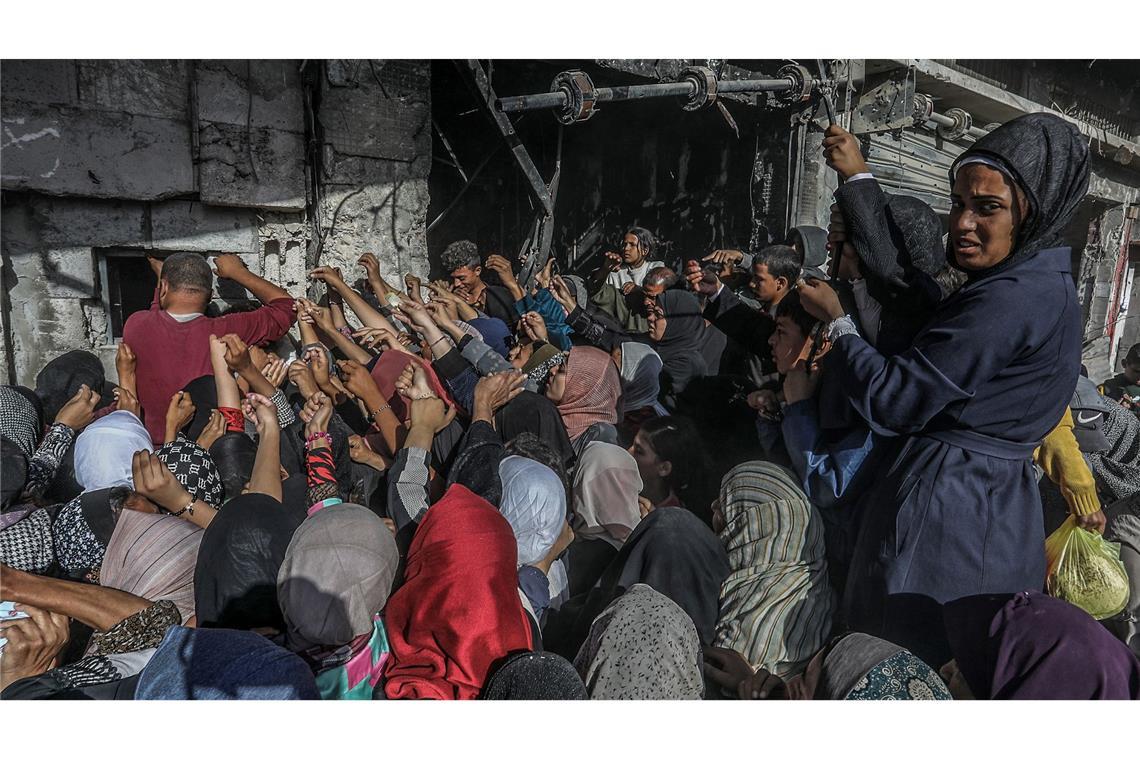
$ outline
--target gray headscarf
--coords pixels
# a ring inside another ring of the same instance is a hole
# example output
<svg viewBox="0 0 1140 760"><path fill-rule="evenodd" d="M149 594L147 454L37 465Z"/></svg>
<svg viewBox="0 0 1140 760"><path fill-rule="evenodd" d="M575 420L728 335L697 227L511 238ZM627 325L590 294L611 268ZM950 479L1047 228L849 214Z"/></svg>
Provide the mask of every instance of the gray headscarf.
<svg viewBox="0 0 1140 760"><path fill-rule="evenodd" d="M383 608L391 591L399 559L397 546L391 533L378 516L363 506L351 504L338 504L324 508L305 520L293 535L278 573L278 598L286 625L286 645L295 652L317 647L339 646L373 630L373 616Z"/></svg>
<svg viewBox="0 0 1140 760"><path fill-rule="evenodd" d="M863 633L851 633L836 642L825 657L815 695L816 700L950 700L950 694L939 676L927 665L903 647Z"/></svg>
<svg viewBox="0 0 1140 760"><path fill-rule="evenodd" d="M701 650L695 626L685 611L667 597L647 585L637 583L613 602L593 621L588 637L576 657L574 663L592 699L701 699L704 691Z"/></svg>

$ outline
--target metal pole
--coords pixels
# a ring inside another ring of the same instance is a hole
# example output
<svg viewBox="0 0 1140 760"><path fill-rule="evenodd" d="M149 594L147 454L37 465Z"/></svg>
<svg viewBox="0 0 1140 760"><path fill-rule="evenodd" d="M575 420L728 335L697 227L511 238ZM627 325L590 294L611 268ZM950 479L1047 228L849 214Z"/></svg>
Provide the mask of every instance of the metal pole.
<svg viewBox="0 0 1140 760"><path fill-rule="evenodd" d="M942 114L932 113L926 121L926 124L933 124L936 126L953 127L957 124L953 119ZM977 127L971 127L966 134L976 140L989 133L987 131Z"/></svg>
<svg viewBox="0 0 1140 760"><path fill-rule="evenodd" d="M696 85L690 81L596 88L593 93L595 102L616 102L663 97L692 97L696 92ZM498 110L505 113L515 113L545 109L561 109L568 105L569 97L564 90L530 95L501 97L495 102ZM779 92L793 89L797 84L790 78L775 79L723 80L717 81L717 93Z"/></svg>

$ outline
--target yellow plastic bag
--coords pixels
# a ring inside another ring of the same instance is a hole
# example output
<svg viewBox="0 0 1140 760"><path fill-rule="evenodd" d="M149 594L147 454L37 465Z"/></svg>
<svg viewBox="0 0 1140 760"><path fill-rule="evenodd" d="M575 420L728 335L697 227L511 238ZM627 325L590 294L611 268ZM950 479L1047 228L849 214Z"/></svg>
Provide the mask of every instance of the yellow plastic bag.
<svg viewBox="0 0 1140 760"><path fill-rule="evenodd" d="M1049 594L1067 601L1084 610L1098 620L1118 615L1127 605L1129 597L1129 584L1126 570L1119 557L1120 544L1107 541L1100 534L1078 527L1074 517L1070 516L1045 542L1047 569L1046 587Z"/></svg>

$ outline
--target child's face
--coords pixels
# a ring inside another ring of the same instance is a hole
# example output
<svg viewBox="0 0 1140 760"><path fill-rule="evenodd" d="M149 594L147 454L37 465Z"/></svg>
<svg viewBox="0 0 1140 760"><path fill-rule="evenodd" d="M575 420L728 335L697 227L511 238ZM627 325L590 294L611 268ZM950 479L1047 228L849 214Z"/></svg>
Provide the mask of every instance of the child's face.
<svg viewBox="0 0 1140 760"><path fill-rule="evenodd" d="M1134 383L1140 382L1140 362L1134 363L1126 363L1124 365L1124 372L1130 381Z"/></svg>
<svg viewBox="0 0 1140 760"><path fill-rule="evenodd" d="M791 318L783 316L776 319L776 328L769 340L777 370L781 374L786 374L791 370L802 353L808 337Z"/></svg>

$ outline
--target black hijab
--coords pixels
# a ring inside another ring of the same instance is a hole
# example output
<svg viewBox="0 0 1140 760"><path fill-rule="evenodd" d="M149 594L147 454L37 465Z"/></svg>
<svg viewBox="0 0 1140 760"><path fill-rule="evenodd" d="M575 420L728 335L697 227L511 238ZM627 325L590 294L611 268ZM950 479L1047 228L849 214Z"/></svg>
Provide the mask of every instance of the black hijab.
<svg viewBox="0 0 1140 760"><path fill-rule="evenodd" d="M533 434L553 448L568 469L573 465L575 454L564 424L556 406L544 396L525 390L495 413L495 428L499 432L503 442L508 443L521 433L528 432Z"/></svg>
<svg viewBox="0 0 1140 760"><path fill-rule="evenodd" d="M213 375L205 375L189 382L182 390L189 393L195 408L194 416L181 431L189 438L196 441L208 423L212 412L218 407L215 379Z"/></svg>
<svg viewBox="0 0 1140 760"><path fill-rule="evenodd" d="M641 520L583 602L572 600L565 606L574 619L568 628L561 628L569 622L564 616L550 636L544 629L544 643L552 650L573 654L587 637L592 622L613 601L635 584L643 583L669 598L686 612L693 621L702 645L712 643L718 617L721 585L730 572L728 557L719 539L696 515L682 508L664 507L654 510Z"/></svg>
<svg viewBox="0 0 1140 760"><path fill-rule="evenodd" d="M271 497L261 494L246 494L233 499L216 516L203 534L195 571L195 603L199 627L216 627L246 630L268 626L284 632L285 625L277 596L277 576L293 534L304 518Z"/></svg>
<svg viewBox="0 0 1140 760"><path fill-rule="evenodd" d="M27 474L27 459L20 447L13 442L8 437L4 436L0 438L0 464L2 468L0 475L0 508L6 509L14 504L22 491L26 482Z"/></svg>
<svg viewBox="0 0 1140 760"><path fill-rule="evenodd" d="M981 157L998 163L1025 194L1029 207L1018 230L1013 252L1006 259L986 270L968 272L969 279L976 281L1005 270L1043 250L1059 246L1062 242L1062 234L1075 215L1079 205L1087 193L1089 178L1088 141L1073 124L1054 114L1035 113L1019 117L1004 124L980 139L951 165L950 178L952 186L957 171L968 157ZM948 258L955 262L952 246Z"/></svg>
<svg viewBox="0 0 1140 760"><path fill-rule="evenodd" d="M485 700L585 700L589 698L582 680L573 665L561 656L548 652L523 652L508 656L489 678L479 698Z"/></svg>
<svg viewBox="0 0 1140 760"><path fill-rule="evenodd" d="M650 343L660 356L664 365L662 373L662 394L674 395L682 392L691 379L709 374L709 364L704 356L706 331L699 300L694 294L681 290L667 290L655 299L666 318L666 328L660 341Z"/></svg>
<svg viewBox="0 0 1140 760"><path fill-rule="evenodd" d="M42 402L43 408L43 419L54 420L59 411L79 390L83 384L102 395L101 403L105 405L112 400L105 385L105 376L102 363L93 353L80 350L74 350L63 354L47 363L36 376L35 392Z"/></svg>
<svg viewBox="0 0 1140 760"><path fill-rule="evenodd" d="M242 432L226 432L209 448L209 454L217 467L223 483L224 497L228 501L240 496L251 475L256 457L257 447L251 438Z"/></svg>

